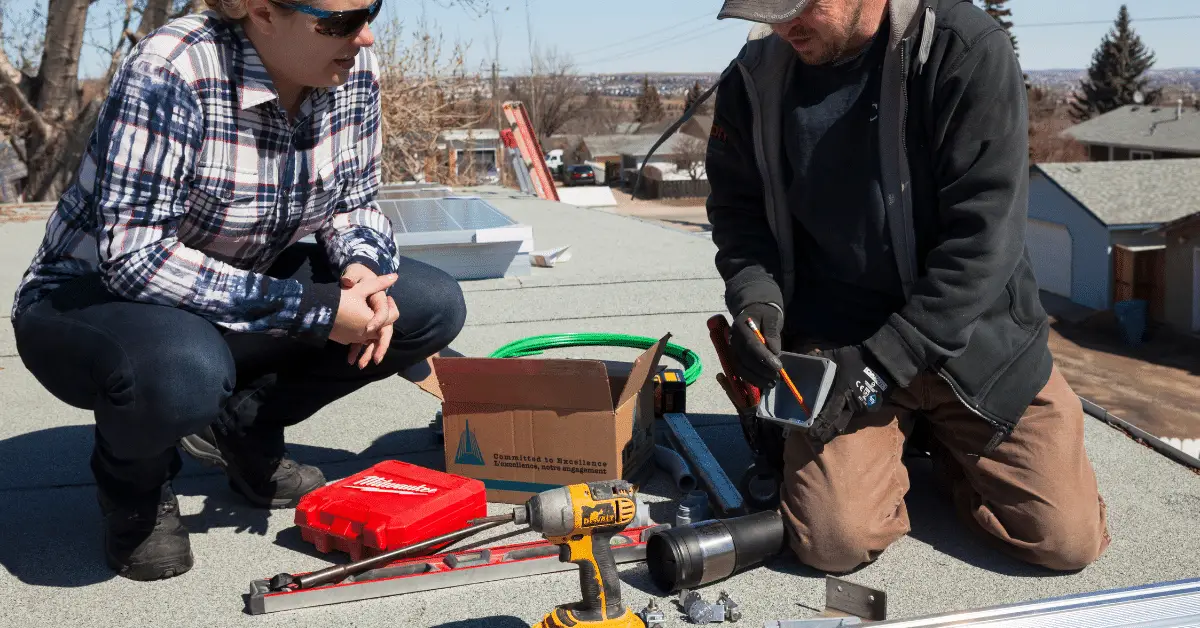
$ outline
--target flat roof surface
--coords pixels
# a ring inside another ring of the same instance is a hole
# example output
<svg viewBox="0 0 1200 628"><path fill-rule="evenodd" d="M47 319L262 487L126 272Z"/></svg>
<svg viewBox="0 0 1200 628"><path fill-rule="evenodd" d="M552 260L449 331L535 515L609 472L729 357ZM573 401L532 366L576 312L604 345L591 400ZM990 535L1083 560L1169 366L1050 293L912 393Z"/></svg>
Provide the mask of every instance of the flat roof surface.
<svg viewBox="0 0 1200 628"><path fill-rule="evenodd" d="M101 524L88 462L92 440L92 416L55 400L23 368L8 324L0 327L0 526L7 532L0 546L0 596L9 608L0 625L43 626L413 626L516 628L534 623L557 604L579 599L577 574L569 572L252 617L242 609L250 581L285 572L309 571L347 560L343 554L321 555L301 540L289 509L269 512L249 508L228 490L224 477L187 459L176 486L197 563L187 575L145 584L117 577L103 564ZM689 415L723 466L735 474L748 465L749 453L729 403L713 378L718 369L704 320L723 309L722 286L713 267L714 246L708 239L600 210L581 209L490 188L489 200L516 221L534 226L536 249L572 245L573 259L552 269L535 268L530 277L464 282L469 310L467 327L452 347L467 355L485 355L508 342L531 335L556 332L616 332L658 337L666 333L701 356L705 371L688 392ZM1200 573L1200 476L1091 418L1086 425L1087 446L1109 509L1113 546L1099 562L1077 574L1056 574L1019 564L970 537L933 489L926 465L915 460L908 503L914 531L849 580L887 591L889 619L1194 577ZM442 446L428 428L439 402L405 380L394 377L334 404L288 432L294 458L320 466L330 481L351 474L386 458L441 468ZM811 617L824 606L824 576L785 556L702 591L709 602L725 589L745 613L739 625L760 627L765 620ZM0 312L7 316L13 289L41 239L43 222L0 223ZM690 625L652 585L643 564L622 567L624 599L636 612L654 595L672 627ZM555 357L633 358L636 350L581 347L556 351ZM643 488L648 500L661 503L679 497L660 473ZM652 507L656 519L670 522L671 504ZM494 540L497 545L535 538L526 534ZM506 512L511 506L493 504L490 512Z"/></svg>

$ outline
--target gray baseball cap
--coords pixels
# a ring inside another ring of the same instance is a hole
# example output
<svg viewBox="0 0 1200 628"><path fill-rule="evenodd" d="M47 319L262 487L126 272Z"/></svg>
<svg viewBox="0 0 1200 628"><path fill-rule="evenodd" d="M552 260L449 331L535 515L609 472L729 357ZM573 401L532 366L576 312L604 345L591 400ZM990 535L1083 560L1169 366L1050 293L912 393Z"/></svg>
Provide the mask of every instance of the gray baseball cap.
<svg viewBox="0 0 1200 628"><path fill-rule="evenodd" d="M789 22L802 12L811 0L725 0L721 10L718 15L718 19L737 18L759 23L772 24Z"/></svg>

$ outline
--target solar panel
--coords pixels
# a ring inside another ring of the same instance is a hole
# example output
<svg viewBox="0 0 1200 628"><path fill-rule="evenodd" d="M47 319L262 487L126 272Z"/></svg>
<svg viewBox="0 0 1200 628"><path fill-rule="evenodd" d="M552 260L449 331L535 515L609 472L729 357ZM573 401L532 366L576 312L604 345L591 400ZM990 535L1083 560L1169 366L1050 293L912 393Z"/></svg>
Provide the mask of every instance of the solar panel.
<svg viewBox="0 0 1200 628"><path fill-rule="evenodd" d="M392 223L395 241L402 254L442 269L458 279L494 278L512 274L529 274L528 253L533 247L532 227L519 224L482 198L475 196L450 196L442 198L412 198L401 200L378 200L378 205Z"/></svg>
<svg viewBox="0 0 1200 628"><path fill-rule="evenodd" d="M517 223L482 198L471 196L453 196L444 198L411 198L403 200L380 200L376 203L393 224L394 239L402 255L441 269L457 279L486 279L530 274L529 252L533 250L533 227ZM307 242L316 242L311 234L301 240Z"/></svg>
<svg viewBox="0 0 1200 628"><path fill-rule="evenodd" d="M473 231L515 226L515 222L496 208L479 197L448 197L433 199L413 199L378 201L380 207L393 223L396 233L419 233L457 231Z"/></svg>
<svg viewBox="0 0 1200 628"><path fill-rule="evenodd" d="M432 184L417 184L413 185L386 185L381 187L378 193L378 200L391 200L425 198L440 198L454 195L452 189L448 186Z"/></svg>
<svg viewBox="0 0 1200 628"><path fill-rule="evenodd" d="M379 187L379 191L392 190L409 190L436 189L451 190L450 186L441 183L423 182L413 182L409 183L392 183L384 184Z"/></svg>

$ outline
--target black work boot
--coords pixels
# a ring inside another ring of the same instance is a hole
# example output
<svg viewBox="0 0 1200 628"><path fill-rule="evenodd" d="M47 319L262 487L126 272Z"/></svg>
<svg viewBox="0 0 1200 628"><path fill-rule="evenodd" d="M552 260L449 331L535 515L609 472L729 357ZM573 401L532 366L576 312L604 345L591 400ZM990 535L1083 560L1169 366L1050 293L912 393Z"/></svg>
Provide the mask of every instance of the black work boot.
<svg viewBox="0 0 1200 628"><path fill-rule="evenodd" d="M326 481L320 469L288 459L282 445L282 433L265 437L227 435L210 426L200 432L180 439L180 447L203 464L222 468L228 477L231 488L256 506L267 508L284 508L295 507L304 495L324 485Z"/></svg>
<svg viewBox="0 0 1200 628"><path fill-rule="evenodd" d="M98 499L105 522L105 556L107 564L121 576L138 581L149 581L169 578L180 575L190 570L194 563L188 533L180 518L178 500L168 484L156 495L143 499L115 501L101 488L98 492Z"/></svg>

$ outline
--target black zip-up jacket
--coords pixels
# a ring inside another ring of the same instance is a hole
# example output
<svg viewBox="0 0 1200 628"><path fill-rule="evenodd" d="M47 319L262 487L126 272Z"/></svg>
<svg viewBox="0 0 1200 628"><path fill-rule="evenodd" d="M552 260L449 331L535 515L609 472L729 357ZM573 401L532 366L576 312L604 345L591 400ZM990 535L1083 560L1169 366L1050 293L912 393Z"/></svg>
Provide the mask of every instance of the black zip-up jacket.
<svg viewBox="0 0 1200 628"><path fill-rule="evenodd" d="M1049 377L1053 362L1047 345L1048 323L1025 247L1027 212L1027 103L1022 73L1007 34L997 22L967 0L892 0L889 4L891 29L880 95L880 153L882 182L889 229L907 304L864 344L902 388L921 372L933 372L947 381L967 407L996 429L996 437L983 449L986 453L1008 435ZM799 58L785 40L771 34L751 39L720 78L706 166L711 189L707 207L717 252L716 266L726 283L727 308L735 315L750 302L773 303L782 307L793 302L794 272L792 220L782 185L782 93ZM813 307L835 295L813 295Z"/></svg>

